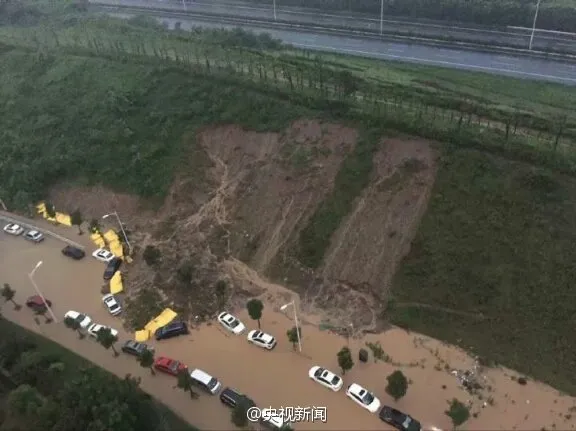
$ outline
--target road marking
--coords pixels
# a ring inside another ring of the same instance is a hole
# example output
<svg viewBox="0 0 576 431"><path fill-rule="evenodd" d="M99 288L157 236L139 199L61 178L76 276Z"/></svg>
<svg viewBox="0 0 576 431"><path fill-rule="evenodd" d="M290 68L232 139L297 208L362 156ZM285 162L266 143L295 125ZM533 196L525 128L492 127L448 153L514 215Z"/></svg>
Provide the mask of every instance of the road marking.
<svg viewBox="0 0 576 431"><path fill-rule="evenodd" d="M36 230L50 236L81 249L84 250L85 248L84 246L77 243L51 231L43 228L38 227L23 221L20 219L9 217L3 214L0 214L0 220L4 220L8 222L15 223L19 225L28 228L26 229Z"/></svg>
<svg viewBox="0 0 576 431"><path fill-rule="evenodd" d="M504 62L496 61L495 61L491 63L495 64L493 65L508 66L516 67L519 65L516 63Z"/></svg>
<svg viewBox="0 0 576 431"><path fill-rule="evenodd" d="M412 60L416 62L451 66L455 66L485 71L504 72L512 72L516 74L538 78L551 78L576 83L576 78L571 78L552 75L542 74L517 70L506 69L495 67L475 65L454 62L442 60L434 60L415 57L381 53L377 52L342 48L336 48L328 46L307 44L290 43L294 46L304 48L348 53L355 54L363 54L380 57L397 59Z"/></svg>

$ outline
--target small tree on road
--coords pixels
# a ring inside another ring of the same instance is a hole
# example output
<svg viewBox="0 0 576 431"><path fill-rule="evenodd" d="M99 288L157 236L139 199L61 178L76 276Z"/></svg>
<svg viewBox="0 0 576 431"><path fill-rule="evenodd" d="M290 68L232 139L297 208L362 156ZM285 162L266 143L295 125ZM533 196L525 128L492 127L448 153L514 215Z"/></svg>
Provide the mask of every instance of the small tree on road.
<svg viewBox="0 0 576 431"><path fill-rule="evenodd" d="M145 368L149 368L151 375L155 375L154 366L153 368L154 360L154 352L149 349L144 350L138 359L140 366Z"/></svg>
<svg viewBox="0 0 576 431"><path fill-rule="evenodd" d="M15 302L14 298L16 293L14 289L12 289L10 285L8 283L4 283L1 293L5 300L5 303L9 301L13 303L15 311L16 310L20 310L21 306Z"/></svg>
<svg viewBox="0 0 576 431"><path fill-rule="evenodd" d="M193 399L198 398L198 394L193 390L193 385L191 377L188 370L184 369L179 371L177 377L177 387L190 394L190 397Z"/></svg>
<svg viewBox="0 0 576 431"><path fill-rule="evenodd" d="M100 231L100 225L98 219L92 218L89 224L89 229L91 233L99 233Z"/></svg>
<svg viewBox="0 0 576 431"><path fill-rule="evenodd" d="M76 209L76 210L72 212L70 216L72 225L77 226L79 235L82 235L83 233L81 226L83 222L83 218L81 213L79 209Z"/></svg>
<svg viewBox="0 0 576 431"><path fill-rule="evenodd" d="M287 331L287 336L290 343L292 343L294 351L296 349L296 345L298 344L299 337L301 337L301 329L296 327L292 327L291 329Z"/></svg>
<svg viewBox="0 0 576 431"><path fill-rule="evenodd" d="M52 219L56 217L56 212L55 207L52 203L48 202L45 203L46 214L49 218L53 218Z"/></svg>
<svg viewBox="0 0 576 431"><path fill-rule="evenodd" d="M453 423L454 427L456 427L462 424L468 420L470 415L469 409L463 403L458 400L454 398L450 403L450 408L444 413L450 417Z"/></svg>
<svg viewBox="0 0 576 431"><path fill-rule="evenodd" d="M83 339L85 336L81 330L80 324L77 320L70 317L65 317L64 322L65 326L77 332L80 339Z"/></svg>
<svg viewBox="0 0 576 431"><path fill-rule="evenodd" d="M112 334L111 329L106 327L102 327L97 333L97 342L103 346L107 350L111 348L115 357L117 357L118 353L115 348L114 344L118 340L116 336Z"/></svg>
<svg viewBox="0 0 576 431"><path fill-rule="evenodd" d="M347 347L343 347L337 354L338 363L341 369L342 369L342 373L344 374L352 368L354 364L354 362L352 358L352 354L349 348Z"/></svg>
<svg viewBox="0 0 576 431"><path fill-rule="evenodd" d="M262 312L264 307L263 302L258 299L252 299L248 301L247 306L247 310L250 316L253 320L257 320L259 329L261 328L261 325L260 320L262 316Z"/></svg>
<svg viewBox="0 0 576 431"><path fill-rule="evenodd" d="M406 394L408 386L408 382L404 374L399 370L397 370L390 374L387 378L388 383L386 388L386 392L397 401L397 400L401 398Z"/></svg>

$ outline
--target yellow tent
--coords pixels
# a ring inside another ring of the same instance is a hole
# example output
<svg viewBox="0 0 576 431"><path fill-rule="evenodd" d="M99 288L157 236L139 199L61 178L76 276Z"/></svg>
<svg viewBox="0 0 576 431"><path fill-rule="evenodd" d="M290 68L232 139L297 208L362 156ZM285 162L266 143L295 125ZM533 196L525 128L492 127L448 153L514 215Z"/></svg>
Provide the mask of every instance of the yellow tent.
<svg viewBox="0 0 576 431"><path fill-rule="evenodd" d="M110 293L113 294L117 294L122 292L123 290L123 285L122 281L121 272L117 271L110 280Z"/></svg>
<svg viewBox="0 0 576 431"><path fill-rule="evenodd" d="M100 234L98 233L92 233L90 236L91 240L95 243L98 248L104 248L106 245L104 240Z"/></svg>
<svg viewBox="0 0 576 431"><path fill-rule="evenodd" d="M162 313L148 323L143 330L135 331L135 340L141 342L148 340L156 331L158 329L166 325L172 321L178 315L174 311L167 307Z"/></svg>
<svg viewBox="0 0 576 431"><path fill-rule="evenodd" d="M114 230L111 229L106 232L103 235L105 239L109 244L115 241L119 241L119 237L118 236Z"/></svg>
<svg viewBox="0 0 576 431"><path fill-rule="evenodd" d="M59 223L63 225L70 226L72 226L71 219L70 215L62 213L57 212L56 215L55 220Z"/></svg>
<svg viewBox="0 0 576 431"><path fill-rule="evenodd" d="M112 253L116 256L120 258L124 257L123 256L123 247L120 241L117 240L109 242L109 248Z"/></svg>

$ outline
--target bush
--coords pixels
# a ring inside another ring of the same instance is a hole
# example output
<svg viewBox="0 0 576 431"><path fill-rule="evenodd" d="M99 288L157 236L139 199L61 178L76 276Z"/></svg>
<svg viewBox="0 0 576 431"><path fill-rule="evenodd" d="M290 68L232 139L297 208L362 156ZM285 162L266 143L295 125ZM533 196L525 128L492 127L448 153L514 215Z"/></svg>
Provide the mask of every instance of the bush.
<svg viewBox="0 0 576 431"><path fill-rule="evenodd" d="M359 351L359 353L358 358L359 356L359 361L365 363L367 362L369 358L369 354L367 350L363 348L362 347Z"/></svg>
<svg viewBox="0 0 576 431"><path fill-rule="evenodd" d="M453 399L450 404L450 409L445 412L451 419L455 427L461 425L469 419L470 413L468 408L462 403L456 399Z"/></svg>
<svg viewBox="0 0 576 431"><path fill-rule="evenodd" d="M397 401L397 400L401 398L406 394L408 386L408 382L405 376L400 370L396 370L391 374L387 378L388 384L386 388L386 392Z"/></svg>
<svg viewBox="0 0 576 431"><path fill-rule="evenodd" d="M151 245L147 245L145 249L144 248L143 257L148 266L152 266L156 264L159 260L161 256L161 254L159 250L155 247Z"/></svg>

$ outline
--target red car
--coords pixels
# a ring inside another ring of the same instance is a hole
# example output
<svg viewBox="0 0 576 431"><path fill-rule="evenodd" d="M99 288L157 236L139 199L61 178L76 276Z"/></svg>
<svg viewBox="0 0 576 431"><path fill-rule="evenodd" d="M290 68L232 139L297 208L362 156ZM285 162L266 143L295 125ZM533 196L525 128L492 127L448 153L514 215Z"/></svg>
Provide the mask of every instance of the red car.
<svg viewBox="0 0 576 431"><path fill-rule="evenodd" d="M177 376L180 371L187 369L187 366L176 360L171 359L166 357L158 357L154 363L154 368L159 371L176 376Z"/></svg>
<svg viewBox="0 0 576 431"><path fill-rule="evenodd" d="M50 308L52 305L51 301L47 299L44 301L42 297L38 295L37 295L29 297L26 301L26 306L37 312L41 313L46 311L47 309L47 304Z"/></svg>

